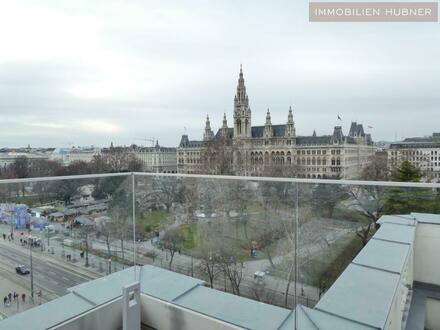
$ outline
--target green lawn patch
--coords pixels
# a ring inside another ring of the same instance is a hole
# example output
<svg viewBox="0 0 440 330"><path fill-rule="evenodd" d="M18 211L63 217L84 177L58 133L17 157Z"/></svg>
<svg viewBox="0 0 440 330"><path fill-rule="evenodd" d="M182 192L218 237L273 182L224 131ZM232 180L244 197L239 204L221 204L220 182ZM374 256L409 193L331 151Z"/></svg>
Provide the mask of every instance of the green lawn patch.
<svg viewBox="0 0 440 330"><path fill-rule="evenodd" d="M162 210L157 210L145 213L144 213L142 217L136 221L144 228L145 232L153 232L153 231L162 229L163 227L172 222L167 212Z"/></svg>

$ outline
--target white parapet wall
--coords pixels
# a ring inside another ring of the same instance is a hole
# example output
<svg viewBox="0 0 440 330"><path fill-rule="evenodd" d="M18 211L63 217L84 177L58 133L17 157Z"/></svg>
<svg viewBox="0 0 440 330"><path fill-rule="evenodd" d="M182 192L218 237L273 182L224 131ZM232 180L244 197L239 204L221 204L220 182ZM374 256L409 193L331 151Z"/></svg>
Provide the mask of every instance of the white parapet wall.
<svg viewBox="0 0 440 330"><path fill-rule="evenodd" d="M415 248L414 267L414 280L419 282L428 283L436 285L440 285L440 227L438 224L418 223L416 230Z"/></svg>
<svg viewBox="0 0 440 330"><path fill-rule="evenodd" d="M122 297L119 298L105 304L97 306L97 307L89 311L50 329L67 330L82 330L86 329L101 330L119 330L122 326Z"/></svg>
<svg viewBox="0 0 440 330"><path fill-rule="evenodd" d="M144 294L141 294L141 315L142 323L157 329L166 330L171 330L175 329L186 330L200 329L207 330L230 330L245 329L208 316L187 309L171 303L166 302Z"/></svg>

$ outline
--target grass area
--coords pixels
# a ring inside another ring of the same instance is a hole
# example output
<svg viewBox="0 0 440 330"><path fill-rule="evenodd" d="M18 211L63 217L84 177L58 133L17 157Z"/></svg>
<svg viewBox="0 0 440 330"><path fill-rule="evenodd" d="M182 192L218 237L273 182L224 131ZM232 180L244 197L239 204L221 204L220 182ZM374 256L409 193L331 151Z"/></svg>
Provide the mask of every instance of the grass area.
<svg viewBox="0 0 440 330"><path fill-rule="evenodd" d="M212 234L212 239L218 240L219 238L227 244L236 245L238 249L240 249L239 255L243 261L262 259L267 258L262 252L258 250L257 257L253 258L250 257L250 253L251 243L256 232L255 226L254 228L251 222L245 223L238 221L233 220L229 221L225 221L221 222L221 232L213 229ZM184 250L189 254L193 250L197 250L201 244L199 234L200 226L208 225L208 223L198 224L200 223L192 223L190 224L183 224L178 227L184 238ZM211 239L210 234L206 234L205 239Z"/></svg>
<svg viewBox="0 0 440 330"><path fill-rule="evenodd" d="M299 273L302 274L304 283L318 287L324 287L328 288L339 276L353 259L362 247L362 243L355 233L350 233L341 237L333 243L327 248L322 250L316 255L309 259L304 260L304 258L299 260ZM286 257L272 269L270 271L272 275L280 278L287 279L289 270L293 261L293 257Z"/></svg>
<svg viewBox="0 0 440 330"><path fill-rule="evenodd" d="M246 211L250 213L255 212L262 212L263 210L263 208L259 202L255 201L246 201Z"/></svg>
<svg viewBox="0 0 440 330"><path fill-rule="evenodd" d="M146 232L152 232L156 230L160 230L160 229L168 224L172 224L172 220L170 218L170 214L165 211L161 210L157 210L149 212L148 212L144 214L143 215L139 220L137 220L140 225L141 223L141 225L145 231Z"/></svg>
<svg viewBox="0 0 440 330"><path fill-rule="evenodd" d="M192 250L199 246L197 233L198 229L197 224L184 224L179 227L179 229L182 234L184 238L184 249L187 250Z"/></svg>
<svg viewBox="0 0 440 330"><path fill-rule="evenodd" d="M333 213L332 218L347 221L359 222L363 223L367 223L369 222L369 218L360 212L359 211L350 209L345 207L341 208L338 207L334 209Z"/></svg>
<svg viewBox="0 0 440 330"><path fill-rule="evenodd" d="M303 263L300 272L303 273L305 283L319 287L325 286L326 288L330 287L333 283L345 269L361 249L362 245L361 239L354 233L350 233L341 237L332 244L329 248L324 250L319 254L311 258Z"/></svg>

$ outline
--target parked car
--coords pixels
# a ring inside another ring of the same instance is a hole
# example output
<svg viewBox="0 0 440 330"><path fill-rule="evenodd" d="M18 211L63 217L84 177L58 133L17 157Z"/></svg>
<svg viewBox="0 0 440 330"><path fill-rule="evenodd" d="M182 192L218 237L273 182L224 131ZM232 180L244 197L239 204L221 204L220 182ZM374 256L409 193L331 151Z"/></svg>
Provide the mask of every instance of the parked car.
<svg viewBox="0 0 440 330"><path fill-rule="evenodd" d="M24 265L20 265L15 268L17 274L23 275L30 274L30 271L28 267Z"/></svg>
<svg viewBox="0 0 440 330"><path fill-rule="evenodd" d="M266 274L264 271L256 271L254 274L254 279L256 280L263 281Z"/></svg>

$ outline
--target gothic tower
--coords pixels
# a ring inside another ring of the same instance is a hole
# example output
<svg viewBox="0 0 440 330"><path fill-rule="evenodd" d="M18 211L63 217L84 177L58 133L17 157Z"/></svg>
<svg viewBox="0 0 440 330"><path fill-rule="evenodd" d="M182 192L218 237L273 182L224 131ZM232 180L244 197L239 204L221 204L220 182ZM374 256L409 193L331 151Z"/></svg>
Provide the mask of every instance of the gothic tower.
<svg viewBox="0 0 440 330"><path fill-rule="evenodd" d="M296 135L295 125L294 123L292 109L290 105L289 110L288 119L285 132L286 138L294 138Z"/></svg>
<svg viewBox="0 0 440 330"><path fill-rule="evenodd" d="M210 123L209 116L207 116L206 120L204 136L204 140L207 141L213 139L214 135L214 134L211 128Z"/></svg>
<svg viewBox="0 0 440 330"><path fill-rule="evenodd" d="M271 138L273 135L272 125L271 121L271 117L269 109L267 109L266 119L265 123L264 132L264 137L267 138Z"/></svg>
<svg viewBox="0 0 440 330"><path fill-rule="evenodd" d="M246 89L243 76L242 66L240 64L240 72L238 82L237 91L234 100L234 138L251 138L251 110L249 106L249 101L248 97L246 93Z"/></svg>
<svg viewBox="0 0 440 330"><path fill-rule="evenodd" d="M224 113L223 121L221 130L221 134L223 137L227 137L228 135L228 128L226 116L226 113Z"/></svg>

